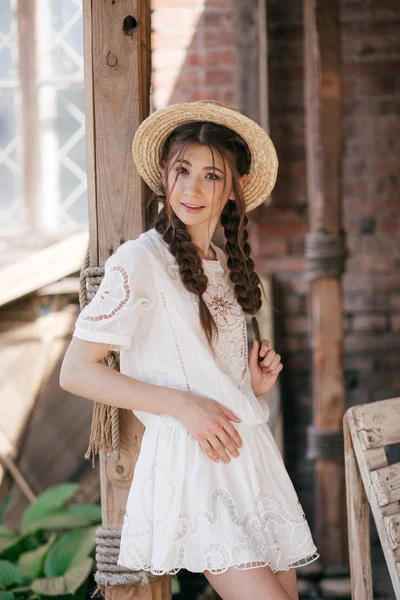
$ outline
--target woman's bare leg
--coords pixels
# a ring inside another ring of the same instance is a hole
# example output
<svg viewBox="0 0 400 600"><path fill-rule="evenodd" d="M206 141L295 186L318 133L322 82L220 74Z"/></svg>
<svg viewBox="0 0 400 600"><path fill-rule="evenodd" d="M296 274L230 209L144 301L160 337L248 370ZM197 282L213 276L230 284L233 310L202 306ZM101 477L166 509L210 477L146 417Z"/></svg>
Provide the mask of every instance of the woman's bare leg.
<svg viewBox="0 0 400 600"><path fill-rule="evenodd" d="M299 600L297 581L297 573L295 568L292 568L286 571L282 570L283 571L277 571L275 574L277 578L280 583L292 600Z"/></svg>
<svg viewBox="0 0 400 600"><path fill-rule="evenodd" d="M291 597L282 585L277 577L269 567L265 566L242 570L231 567L223 573L214 574L204 570L204 574L215 590L223 600L242 600L245 598L251 598L251 600L293 600L296 596Z"/></svg>

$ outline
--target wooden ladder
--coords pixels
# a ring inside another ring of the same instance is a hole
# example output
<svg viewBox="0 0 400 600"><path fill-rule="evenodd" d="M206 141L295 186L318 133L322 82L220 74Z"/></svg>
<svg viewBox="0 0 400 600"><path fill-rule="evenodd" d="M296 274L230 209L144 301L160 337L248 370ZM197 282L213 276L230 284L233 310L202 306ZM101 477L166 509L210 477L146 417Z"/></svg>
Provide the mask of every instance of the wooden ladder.
<svg viewBox="0 0 400 600"><path fill-rule="evenodd" d="M400 443L400 398L391 398L349 408L343 416L344 433L348 534L352 595L353 600L373 600L370 546L369 511L370 505L396 597L400 600L400 462L389 465L384 446Z"/></svg>

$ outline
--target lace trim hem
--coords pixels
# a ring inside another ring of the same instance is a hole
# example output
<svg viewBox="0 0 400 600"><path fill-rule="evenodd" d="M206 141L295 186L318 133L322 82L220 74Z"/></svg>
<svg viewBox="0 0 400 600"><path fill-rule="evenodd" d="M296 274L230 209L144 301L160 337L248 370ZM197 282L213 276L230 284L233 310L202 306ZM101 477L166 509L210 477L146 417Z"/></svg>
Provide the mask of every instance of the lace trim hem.
<svg viewBox="0 0 400 600"><path fill-rule="evenodd" d="M205 568L200 570L188 569L192 572L199 573L207 571L213 574L222 574L230 568L234 568L240 570L248 570L261 567L269 566L273 572L287 571L293 568L299 568L317 560L321 556L317 551L312 554L309 554L294 561L289 563L286 567L275 567L268 561L255 561L248 563L232 564L220 569L209 569ZM124 564L118 560L116 565L135 571L143 570L151 572L151 574L160 576L165 575L174 575L181 569L187 569L184 564L178 567L168 570L154 569L154 567L150 565L143 565L137 568L132 568L129 566Z"/></svg>

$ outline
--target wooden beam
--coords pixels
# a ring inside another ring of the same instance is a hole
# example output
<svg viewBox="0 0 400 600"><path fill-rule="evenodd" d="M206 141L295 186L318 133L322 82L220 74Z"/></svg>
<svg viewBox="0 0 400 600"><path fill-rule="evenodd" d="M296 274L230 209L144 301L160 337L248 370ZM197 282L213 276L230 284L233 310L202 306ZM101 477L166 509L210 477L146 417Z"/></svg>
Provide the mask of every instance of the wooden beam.
<svg viewBox="0 0 400 600"><path fill-rule="evenodd" d="M105 261L125 240L137 238L146 229L145 214L145 201L148 193L134 166L131 150L133 136L140 123L149 113L151 65L150 60L150 8L148 0L129 0L97 2L83 0L86 137L90 233L90 265L103 265ZM100 474L103 527L118 528L122 526L128 494L143 434L143 426L129 410L121 411L120 426L121 458L100 452ZM136 589L133 597L143 600L168 600L171 596L170 578L166 577L150 586ZM125 586L110 586L106 592L106 599L123 600L133 592Z"/></svg>
<svg viewBox="0 0 400 600"><path fill-rule="evenodd" d="M341 48L339 9L339 0L304 0L304 43L307 177L309 203L310 231L314 233L339 234L341 229L341 169L343 136L342 130ZM313 416L314 426L322 430L341 431L345 404L345 391L343 355L342 291L340 279L321 278L311 283L313 347ZM316 537L326 568L347 565L347 542L346 537L344 467L341 461L318 458L315 462L316 520Z"/></svg>
<svg viewBox="0 0 400 600"><path fill-rule="evenodd" d="M80 271L86 251L88 242L88 235L86 231L69 237L62 241L35 252L24 259L0 268L0 276L2 283L0 290L0 306L33 292L44 286L51 284L67 276Z"/></svg>

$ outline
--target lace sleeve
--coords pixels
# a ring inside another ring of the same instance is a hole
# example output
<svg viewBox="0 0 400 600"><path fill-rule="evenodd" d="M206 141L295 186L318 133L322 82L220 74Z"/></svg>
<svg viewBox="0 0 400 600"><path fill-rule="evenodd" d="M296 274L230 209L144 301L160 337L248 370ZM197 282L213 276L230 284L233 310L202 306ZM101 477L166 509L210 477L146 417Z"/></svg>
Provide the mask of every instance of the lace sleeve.
<svg viewBox="0 0 400 600"><path fill-rule="evenodd" d="M95 296L87 306L83 308L76 322L73 336L84 340L111 344L111 350L118 350L131 347L132 337L143 312L151 310L157 302L157 297L153 282L153 274L148 254L145 248L134 240L129 240L121 245L114 254L106 260L104 276Z"/></svg>

